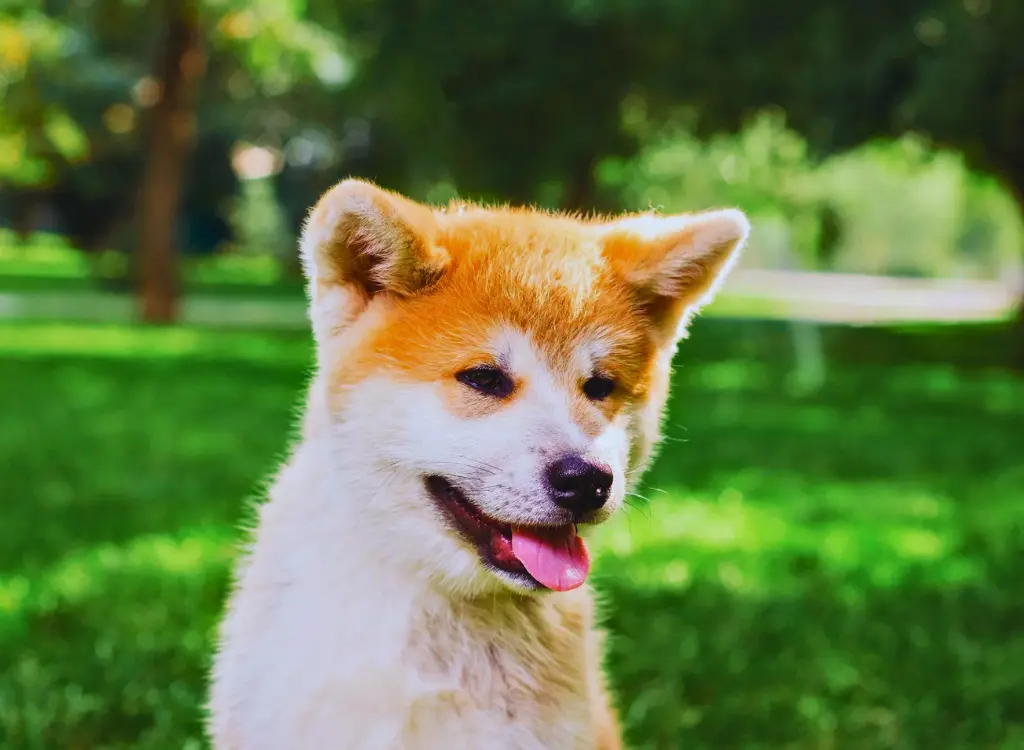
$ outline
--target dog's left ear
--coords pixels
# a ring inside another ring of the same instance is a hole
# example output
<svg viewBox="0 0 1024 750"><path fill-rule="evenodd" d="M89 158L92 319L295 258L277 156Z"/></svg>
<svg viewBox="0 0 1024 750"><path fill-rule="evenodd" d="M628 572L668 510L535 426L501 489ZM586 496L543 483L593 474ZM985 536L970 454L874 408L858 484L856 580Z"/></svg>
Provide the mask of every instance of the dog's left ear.
<svg viewBox="0 0 1024 750"><path fill-rule="evenodd" d="M437 224L431 208L359 179L346 179L325 193L311 211L300 238L300 253L307 279L314 328L317 333L344 329L378 295L405 297L424 291L436 284L449 266L450 258L446 250L435 242Z"/></svg>
<svg viewBox="0 0 1024 750"><path fill-rule="evenodd" d="M709 303L738 257L750 231L749 221L742 211L725 209L695 214L662 216L654 215L630 216L602 227L602 252L608 263L632 290L638 303L649 318L659 338L666 342L673 342L685 334L686 325L702 306Z"/></svg>

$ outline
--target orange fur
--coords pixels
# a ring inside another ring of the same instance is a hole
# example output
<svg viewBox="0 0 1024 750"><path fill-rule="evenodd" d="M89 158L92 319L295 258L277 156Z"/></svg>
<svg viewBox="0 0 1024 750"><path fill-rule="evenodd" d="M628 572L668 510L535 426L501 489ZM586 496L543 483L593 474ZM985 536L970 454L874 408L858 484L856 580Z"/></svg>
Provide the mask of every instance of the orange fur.
<svg viewBox="0 0 1024 750"><path fill-rule="evenodd" d="M489 210L474 208L436 214L437 228L432 241L451 259L443 277L431 287L430 295L415 295L389 300L381 325L330 374L336 389L342 391L346 383L362 380L373 370L385 366L392 372L416 380L450 384L455 372L490 360L486 346L490 331L499 321L528 332L538 347L547 355L549 367L578 395L573 406L579 424L589 433L597 431L604 420L612 419L628 402L645 399L649 387L655 343L645 334L650 324L640 300L631 295L613 264L603 255L597 226L550 214L515 209ZM608 399L595 406L584 398L578 386L591 374L572 369L571 351L590 338L602 342L608 353L598 361L603 375L614 377L621 387ZM449 385L451 407L461 415L484 414L503 406Z"/></svg>
<svg viewBox="0 0 1024 750"><path fill-rule="evenodd" d="M311 213L301 240L319 365L306 406L302 441L274 485L225 623L212 700L215 747L245 750L267 747L366 747L369 736L382 748L487 747L621 750L620 732L601 668L601 640L587 587L539 596L484 563L475 546L441 523L435 502L424 496L431 475L448 474L479 513L508 525L513 535L543 520L553 506L549 470L568 451L606 469L612 484L592 517L573 516L573 524L601 523L618 508L657 444L675 346L696 309L709 300L747 235L747 220L736 210L679 216L576 217L528 209L482 207L458 202L436 210L358 180L346 180L328 191ZM511 394L487 395L458 381L460 371L493 364L511 384ZM596 374L615 383L608 398L588 397L584 385Z"/></svg>

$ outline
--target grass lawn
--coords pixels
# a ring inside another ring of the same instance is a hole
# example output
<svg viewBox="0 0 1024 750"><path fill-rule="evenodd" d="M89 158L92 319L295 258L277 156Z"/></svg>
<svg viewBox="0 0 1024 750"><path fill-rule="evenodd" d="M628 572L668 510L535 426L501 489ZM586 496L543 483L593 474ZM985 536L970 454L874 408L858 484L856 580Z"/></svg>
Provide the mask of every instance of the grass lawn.
<svg viewBox="0 0 1024 750"><path fill-rule="evenodd" d="M823 390L800 396L789 385L790 344L783 326L705 319L682 349L664 450L643 492L649 499L605 528L598 541L596 583L605 596L612 639L609 661L631 748L862 748L867 749L1024 748L1024 379L995 368L1002 334L998 329L826 330L830 370ZM281 455L311 357L302 335L0 322L0 748L9 749L200 748L204 673L244 504Z"/></svg>

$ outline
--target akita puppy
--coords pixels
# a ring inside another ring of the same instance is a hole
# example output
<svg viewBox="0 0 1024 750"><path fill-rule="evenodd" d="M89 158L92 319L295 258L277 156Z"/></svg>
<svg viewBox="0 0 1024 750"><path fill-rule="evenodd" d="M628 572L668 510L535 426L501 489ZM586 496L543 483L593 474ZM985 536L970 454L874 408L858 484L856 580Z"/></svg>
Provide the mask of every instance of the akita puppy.
<svg viewBox="0 0 1024 750"><path fill-rule="evenodd" d="M749 235L745 214L731 209L687 215L640 214L603 219L456 203L436 210L359 180L345 180L326 193L311 212L301 239L317 358L298 443L269 491L227 609L213 671L210 734L217 750L371 750L379 749L606 750L622 746L602 670L601 648L587 578L591 564L584 538L588 529L612 517L653 453L666 400L672 356L693 314L710 299Z"/></svg>

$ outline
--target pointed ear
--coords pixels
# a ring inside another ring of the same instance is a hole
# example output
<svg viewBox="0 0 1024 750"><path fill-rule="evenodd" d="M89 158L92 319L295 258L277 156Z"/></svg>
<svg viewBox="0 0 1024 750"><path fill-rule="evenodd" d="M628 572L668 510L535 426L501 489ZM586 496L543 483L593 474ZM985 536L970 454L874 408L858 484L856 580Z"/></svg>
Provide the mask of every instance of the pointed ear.
<svg viewBox="0 0 1024 750"><path fill-rule="evenodd" d="M349 179L338 184L323 195L311 212L304 226L300 241L300 253L309 288L315 327L317 314L328 315L336 327L350 321L375 295L387 293L402 296L409 296L430 287L440 279L451 262L447 251L434 243L438 225L430 208L361 180Z"/></svg>
<svg viewBox="0 0 1024 750"><path fill-rule="evenodd" d="M661 336L673 341L684 335L686 325L702 306L709 303L737 258L750 230L748 218L738 209L726 209L688 215L657 216L653 215L631 216L605 226L602 239L603 254L609 264L632 289L637 300Z"/></svg>

